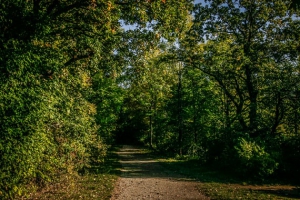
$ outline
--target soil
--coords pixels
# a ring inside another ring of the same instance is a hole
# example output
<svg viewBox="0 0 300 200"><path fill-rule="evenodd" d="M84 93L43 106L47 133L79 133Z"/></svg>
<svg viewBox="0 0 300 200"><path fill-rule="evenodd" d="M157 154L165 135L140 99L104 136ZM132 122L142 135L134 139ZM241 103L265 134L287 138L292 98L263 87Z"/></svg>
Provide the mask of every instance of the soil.
<svg viewBox="0 0 300 200"><path fill-rule="evenodd" d="M122 167L122 173L116 184L111 200L127 200L158 199L169 200L167 199L178 200L194 200L211 199L201 194L198 188L199 182L187 178L173 171L171 171L161 166L157 160L156 160L148 153L143 148L135 146L124 145L117 153L119 156Z"/></svg>

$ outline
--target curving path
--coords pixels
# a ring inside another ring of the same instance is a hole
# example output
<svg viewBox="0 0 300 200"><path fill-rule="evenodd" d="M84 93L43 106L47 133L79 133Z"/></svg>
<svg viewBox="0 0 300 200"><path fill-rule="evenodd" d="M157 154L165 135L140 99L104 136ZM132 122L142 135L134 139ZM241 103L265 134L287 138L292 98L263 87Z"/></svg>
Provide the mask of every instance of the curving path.
<svg viewBox="0 0 300 200"><path fill-rule="evenodd" d="M117 183L111 198L111 200L131 200L154 199L159 199L166 200L170 199L175 200L194 200L209 199L209 198L201 194L197 188L198 182L193 181L175 172L170 171L164 168L143 149L135 146L124 145L117 153L119 156L122 167L122 174Z"/></svg>

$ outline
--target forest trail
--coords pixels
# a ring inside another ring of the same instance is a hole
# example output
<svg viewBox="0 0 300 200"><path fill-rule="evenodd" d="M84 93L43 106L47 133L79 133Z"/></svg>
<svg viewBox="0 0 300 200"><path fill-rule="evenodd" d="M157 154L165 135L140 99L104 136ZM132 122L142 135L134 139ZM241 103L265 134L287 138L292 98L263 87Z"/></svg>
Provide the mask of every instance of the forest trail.
<svg viewBox="0 0 300 200"><path fill-rule="evenodd" d="M199 182L194 181L183 176L173 171L170 171L161 166L157 160L153 159L149 153L143 148L135 146L124 145L117 153L119 156L120 162L122 166L122 172L121 176L117 182L111 200L131 200L154 199L159 199L166 200L170 199L177 200L194 200L209 199L209 198L200 193L198 189Z"/></svg>

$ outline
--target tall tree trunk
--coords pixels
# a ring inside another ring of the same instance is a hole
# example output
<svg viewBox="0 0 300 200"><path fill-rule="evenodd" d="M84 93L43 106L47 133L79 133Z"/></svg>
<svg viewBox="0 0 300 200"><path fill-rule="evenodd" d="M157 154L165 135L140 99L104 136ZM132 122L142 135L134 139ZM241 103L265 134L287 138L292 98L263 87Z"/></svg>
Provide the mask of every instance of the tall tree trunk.
<svg viewBox="0 0 300 200"><path fill-rule="evenodd" d="M249 110L249 122L250 120L249 128L250 134L252 137L256 137L257 135L257 97L258 93L254 86L253 82L252 73L249 65L247 65L245 66L246 76L246 83L249 96L250 103Z"/></svg>
<svg viewBox="0 0 300 200"><path fill-rule="evenodd" d="M196 103L196 86L195 88L196 83L193 75L192 77L192 96L193 112L193 125L194 139L195 145L197 142L197 128L196 124L197 118Z"/></svg>
<svg viewBox="0 0 300 200"><path fill-rule="evenodd" d="M150 106L149 113L150 111L149 120L149 124L150 128L149 139L151 141L149 141L151 149L153 146L153 95L151 95L152 100Z"/></svg>
<svg viewBox="0 0 300 200"><path fill-rule="evenodd" d="M150 111L151 113L149 119L150 117L150 146L152 149L153 145L153 133L152 118L152 108Z"/></svg>
<svg viewBox="0 0 300 200"><path fill-rule="evenodd" d="M179 154L182 155L182 142L183 138L182 127L182 104L181 100L182 86L182 70L181 63L179 63L178 80L178 92L177 90L178 96L178 128L178 140L179 150Z"/></svg>

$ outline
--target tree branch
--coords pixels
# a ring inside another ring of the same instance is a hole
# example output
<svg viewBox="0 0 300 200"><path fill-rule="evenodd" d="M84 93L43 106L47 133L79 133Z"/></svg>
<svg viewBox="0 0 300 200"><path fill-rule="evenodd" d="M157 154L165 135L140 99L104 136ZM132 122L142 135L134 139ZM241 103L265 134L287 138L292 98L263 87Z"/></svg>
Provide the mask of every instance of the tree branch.
<svg viewBox="0 0 300 200"><path fill-rule="evenodd" d="M68 61L63 65L66 67L79 60L80 60L92 57L94 54L94 52L92 51L87 54L83 55L74 56Z"/></svg>

